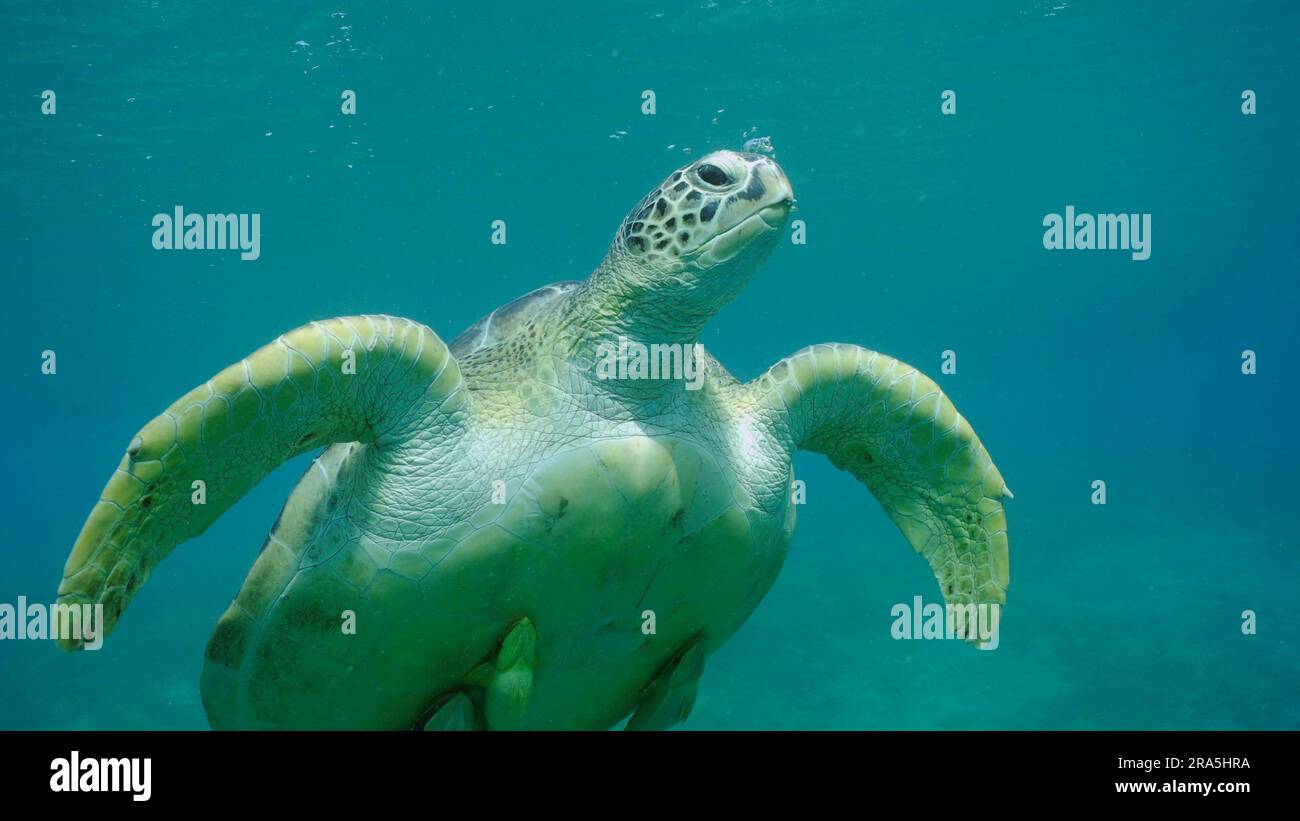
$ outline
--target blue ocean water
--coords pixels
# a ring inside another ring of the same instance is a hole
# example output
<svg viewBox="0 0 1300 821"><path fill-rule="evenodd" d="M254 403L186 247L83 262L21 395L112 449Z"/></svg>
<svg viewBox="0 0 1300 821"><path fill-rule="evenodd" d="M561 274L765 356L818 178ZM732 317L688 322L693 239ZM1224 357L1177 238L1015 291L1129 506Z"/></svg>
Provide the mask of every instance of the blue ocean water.
<svg viewBox="0 0 1300 821"><path fill-rule="evenodd" d="M0 602L53 599L68 549L132 433L185 391L285 330L324 316L379 312L415 317L449 338L490 310L544 283L588 275L626 211L671 170L710 150L769 135L796 191L807 244L783 243L744 293L712 322L701 341L741 379L753 378L782 356L815 341L849 341L896 356L931 374L973 424L1017 496L1009 505L1012 581L997 651L979 652L958 642L892 640L892 605L938 594L931 574L865 490L814 453L795 458L808 492L785 571L749 623L710 660L688 728L1148 729L1300 728L1296 383L1300 192L1300 8L1293 3L819 2L592 3L570 12L530 3L123 3L111 9L69 2L7 3L8 46L0 55L0 271L9 308L0 358L4 517L0 517ZM204 645L310 456L276 471L207 532L159 565L102 651L67 655L47 641L0 641L0 728L205 728L197 687ZM191 210L261 214L261 257L153 250L151 218L180 204ZM1045 251L1043 217L1074 205L1081 212L1152 214L1150 259L1115 251ZM340 114L341 90L357 91L357 115ZM508 221L509 243L488 242L495 219ZM57 352L57 375L41 374L42 351ZM57 113L41 114L43 90L56 92ZM1257 374L1242 374L1242 351L1256 352ZM956 352L957 373L941 374L943 351ZM956 92L956 114L941 113L943 91ZM1106 505L1092 504L1095 480L1106 482ZM656 113L641 113L645 89L656 92ZM1245 89L1255 92L1257 114L1242 114ZM1256 613L1256 633L1242 632L1245 610Z"/></svg>

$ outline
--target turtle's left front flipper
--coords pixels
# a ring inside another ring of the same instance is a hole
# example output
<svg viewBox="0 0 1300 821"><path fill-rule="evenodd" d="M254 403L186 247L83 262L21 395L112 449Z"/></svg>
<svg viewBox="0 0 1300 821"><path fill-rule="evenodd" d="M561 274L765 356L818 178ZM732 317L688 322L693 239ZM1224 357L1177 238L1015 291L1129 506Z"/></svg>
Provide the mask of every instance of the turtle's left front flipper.
<svg viewBox="0 0 1300 821"><path fill-rule="evenodd" d="M153 567L181 542L200 534L272 470L290 458L331 443L365 442L387 451L431 429L456 430L462 417L456 410L464 400L460 368L446 346L431 329L410 320L384 316L356 316L314 322L283 335L185 395L137 433L87 519L67 561L59 593L59 604L103 605L102 633L108 632ZM67 650L83 646L85 636L59 639Z"/></svg>
<svg viewBox="0 0 1300 821"><path fill-rule="evenodd" d="M1004 604L1009 578L1007 526L1002 500L1012 494L972 428L933 381L913 368L887 356L851 344L826 344L809 347L777 363L766 374L742 387L744 410L770 422L771 428L788 446L823 453L836 465L865 483L914 548L927 558L948 604Z"/></svg>

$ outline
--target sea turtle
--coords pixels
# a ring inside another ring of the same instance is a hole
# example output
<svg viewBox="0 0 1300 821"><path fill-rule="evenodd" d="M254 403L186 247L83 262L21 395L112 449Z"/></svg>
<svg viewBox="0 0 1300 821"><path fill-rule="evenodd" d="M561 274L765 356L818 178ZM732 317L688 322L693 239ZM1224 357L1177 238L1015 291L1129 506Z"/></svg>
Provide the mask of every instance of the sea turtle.
<svg viewBox="0 0 1300 821"><path fill-rule="evenodd" d="M972 429L932 380L893 358L848 344L818 344L789 356L752 381L740 382L695 344L709 319L739 292L782 237L794 194L783 170L767 155L717 150L675 171L630 211L591 277L540 288L491 313L448 345L421 323L388 316L354 316L314 322L288 332L182 397L134 436L71 550L58 596L61 604L103 604L109 630L151 570L179 543L197 536L272 470L294 456L324 447L293 491L243 585L209 641L200 688L213 728L609 728L667 728L686 719L706 661L746 620L778 576L794 529L792 451L815 450L866 484L915 549L929 561L948 603L1004 603L1009 574L1003 479Z"/></svg>

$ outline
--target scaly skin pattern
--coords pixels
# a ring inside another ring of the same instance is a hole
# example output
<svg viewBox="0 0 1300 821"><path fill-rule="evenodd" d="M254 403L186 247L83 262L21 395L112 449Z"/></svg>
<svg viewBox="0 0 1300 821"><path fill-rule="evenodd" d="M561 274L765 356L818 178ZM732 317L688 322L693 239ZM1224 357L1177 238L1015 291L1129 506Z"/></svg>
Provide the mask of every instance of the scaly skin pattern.
<svg viewBox="0 0 1300 821"><path fill-rule="evenodd" d="M704 351L698 390L681 379L608 379L597 366L602 343L688 344L763 262L780 235L793 196L781 170L765 157L717 151L674 173L627 216L601 266L587 280L543 288L487 316L448 348L429 328L395 317L352 317L311 324L285 335L180 399L139 433L92 512L68 560L59 601L105 603L111 626L152 567L180 542L198 535L273 468L292 456L327 445L296 486L239 593L210 639L200 687L213 728L392 728L479 725L494 729L607 728L632 714L631 728L670 727L688 714L705 661L747 619L777 577L794 530L791 455L797 447L821 452L867 485L934 571L949 602L1003 603L1008 579L1004 483L971 429L932 381L888 357L846 345L816 346L784 360L753 382L741 384ZM194 482L203 482L207 500L195 505Z"/></svg>

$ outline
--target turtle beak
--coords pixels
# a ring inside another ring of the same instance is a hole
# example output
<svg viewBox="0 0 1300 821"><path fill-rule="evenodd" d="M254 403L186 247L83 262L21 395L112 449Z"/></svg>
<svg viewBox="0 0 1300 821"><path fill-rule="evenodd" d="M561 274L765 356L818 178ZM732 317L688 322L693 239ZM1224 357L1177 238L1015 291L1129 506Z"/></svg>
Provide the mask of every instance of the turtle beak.
<svg viewBox="0 0 1300 821"><path fill-rule="evenodd" d="M793 203L795 198L792 186L785 173L776 162L770 159L766 159L758 168L759 175L774 193L789 203Z"/></svg>
<svg viewBox="0 0 1300 821"><path fill-rule="evenodd" d="M783 200L763 208L758 212L759 216L768 227L774 229L779 229L785 222L792 208L792 200Z"/></svg>
<svg viewBox="0 0 1300 821"><path fill-rule="evenodd" d="M765 157L754 164L753 172L762 183L766 192L758 212L770 227L777 228L782 226L793 207L795 199L792 187L785 173L774 160Z"/></svg>

